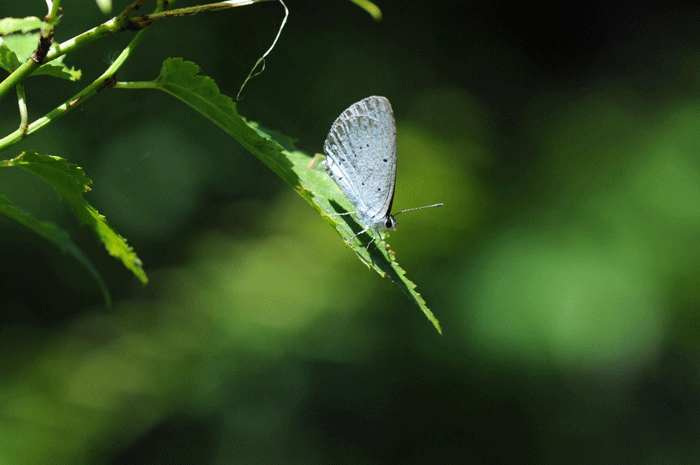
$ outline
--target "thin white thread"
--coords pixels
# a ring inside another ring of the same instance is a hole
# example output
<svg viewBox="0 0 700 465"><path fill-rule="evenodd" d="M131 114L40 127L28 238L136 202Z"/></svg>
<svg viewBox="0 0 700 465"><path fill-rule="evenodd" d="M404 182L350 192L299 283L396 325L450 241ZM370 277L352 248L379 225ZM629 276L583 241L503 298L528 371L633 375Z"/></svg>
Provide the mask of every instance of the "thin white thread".
<svg viewBox="0 0 700 465"><path fill-rule="evenodd" d="M285 11L285 15L277 34L272 44L268 50L258 59L248 75L241 86L236 99L237 101L241 99L241 94L243 89L249 80L263 72L265 68L265 58L274 48L287 21L289 11L285 4L283 0L279 0L283 7ZM256 73L256 70L262 62L262 69Z"/></svg>

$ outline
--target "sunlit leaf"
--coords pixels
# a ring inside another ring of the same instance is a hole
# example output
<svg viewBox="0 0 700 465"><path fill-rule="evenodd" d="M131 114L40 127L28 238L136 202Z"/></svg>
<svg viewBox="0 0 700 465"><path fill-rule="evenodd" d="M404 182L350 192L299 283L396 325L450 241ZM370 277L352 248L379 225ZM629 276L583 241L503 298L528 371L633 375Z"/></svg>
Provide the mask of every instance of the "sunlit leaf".
<svg viewBox="0 0 700 465"><path fill-rule="evenodd" d="M20 61L18 59L16 54L6 45L0 36L0 68L1 68L11 73L21 65Z"/></svg>
<svg viewBox="0 0 700 465"><path fill-rule="evenodd" d="M23 18L6 18L0 19L0 35L13 34L20 32L25 33L30 31L37 30L44 26L44 22L38 17L27 17Z"/></svg>
<svg viewBox="0 0 700 465"><path fill-rule="evenodd" d="M2 37L3 42L11 51L15 53L16 57L20 63L29 59L39 43L40 33L38 32L26 32L28 33L14 34Z"/></svg>
<svg viewBox="0 0 700 465"><path fill-rule="evenodd" d="M220 93L214 81L205 76L199 75L200 68L193 63L177 59L168 59L163 64L160 75L156 80L143 86L158 88L174 96L189 105L231 135L276 173L322 214L326 221L333 225L342 238L352 237L359 226L349 217L332 216L335 212L352 211L352 206L323 169L308 166L311 159L309 155L294 148L292 141L285 137L262 128L258 124L247 121L237 113L236 105L231 98ZM404 270L397 264L393 253L384 240L366 249L370 236L365 234L351 241L350 245L362 262L384 276L388 275L399 287L417 303L426 316L441 333L439 323L415 289L415 284L406 278Z"/></svg>
<svg viewBox="0 0 700 465"><path fill-rule="evenodd" d="M48 75L59 78L74 81L81 79L82 72L73 67L69 68L62 62L65 55L54 60L44 64L35 71L32 75Z"/></svg>
<svg viewBox="0 0 700 465"><path fill-rule="evenodd" d="M133 249L127 245L125 239L111 229L104 216L100 215L84 198L83 194L89 190L90 179L85 176L81 168L58 157L39 154L33 151L27 151L15 158L3 163L7 166L13 166L24 169L35 174L53 186L64 201L68 203L76 216L96 233L110 254L121 261L144 285L148 280L141 263Z"/></svg>

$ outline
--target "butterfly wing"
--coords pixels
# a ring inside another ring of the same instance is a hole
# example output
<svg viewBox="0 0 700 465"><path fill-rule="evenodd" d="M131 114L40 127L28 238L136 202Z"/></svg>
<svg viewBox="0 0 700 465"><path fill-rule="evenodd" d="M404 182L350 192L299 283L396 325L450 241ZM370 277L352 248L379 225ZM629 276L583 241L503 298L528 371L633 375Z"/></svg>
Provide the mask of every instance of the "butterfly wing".
<svg viewBox="0 0 700 465"><path fill-rule="evenodd" d="M393 199L396 173L396 126L391 105L385 97L371 96L352 105L339 116L332 126L324 145L324 151L327 158L324 164L328 173L336 182L347 197L356 208L356 216L368 226L376 226L383 223L390 212Z"/></svg>

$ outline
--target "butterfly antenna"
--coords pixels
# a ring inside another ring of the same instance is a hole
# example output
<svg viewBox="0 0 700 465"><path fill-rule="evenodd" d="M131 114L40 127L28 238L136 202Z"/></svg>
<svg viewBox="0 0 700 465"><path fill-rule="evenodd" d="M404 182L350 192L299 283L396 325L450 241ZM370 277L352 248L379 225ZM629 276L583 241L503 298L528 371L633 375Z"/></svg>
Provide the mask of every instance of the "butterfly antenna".
<svg viewBox="0 0 700 465"><path fill-rule="evenodd" d="M436 204L427 206L419 207L403 210L394 214L394 216L395 216L401 213L409 211L418 210L428 208L444 206L444 204L443 203L440 203Z"/></svg>

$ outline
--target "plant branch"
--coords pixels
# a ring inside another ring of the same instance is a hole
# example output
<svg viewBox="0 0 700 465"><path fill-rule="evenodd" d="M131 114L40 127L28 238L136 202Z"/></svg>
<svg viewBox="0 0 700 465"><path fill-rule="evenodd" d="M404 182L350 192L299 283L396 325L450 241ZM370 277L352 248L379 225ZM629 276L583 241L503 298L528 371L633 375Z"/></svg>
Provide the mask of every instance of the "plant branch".
<svg viewBox="0 0 700 465"><path fill-rule="evenodd" d="M51 61L65 54L90 43L108 34L118 31L116 17L92 29L62 43L53 45L41 62L44 63ZM11 73L4 81L0 82L0 99L12 88L19 84L36 70L40 65L40 63L30 58Z"/></svg>
<svg viewBox="0 0 700 465"><path fill-rule="evenodd" d="M46 0L49 11L45 19L46 23L53 26L56 23L60 16L61 9L60 4L60 0Z"/></svg>
<svg viewBox="0 0 700 465"><path fill-rule="evenodd" d="M54 44L43 57L39 60L33 58L27 60L4 80L0 84L0 99L12 88L19 84L30 75L42 64L51 61L76 49L84 46L111 33L120 32L129 29L138 29L138 27L127 27L131 24L130 19L130 15L142 5L146 0L136 0L119 15L102 24L63 42L59 44ZM59 14L59 0L54 0L51 7L47 20L57 20L58 16L52 19L51 14ZM139 29L143 29L148 25L145 25ZM52 0L46 0L48 4ZM156 10L157 13L160 6Z"/></svg>
<svg viewBox="0 0 700 465"><path fill-rule="evenodd" d="M21 139L32 134L46 125L78 106L84 101L96 93L114 85L116 81L114 76L119 68L120 68L143 39L150 28L147 27L139 32L116 59L101 76L80 92L56 108L32 123L25 129L20 128L2 139L0 139L0 151L17 142ZM94 30L109 24L116 24L118 17L113 19L92 30L94 36L100 34ZM84 45L84 42L77 44L67 44L66 49L71 49L80 45ZM29 63L37 64L30 59L17 69L20 69ZM61 55L56 54L51 57L53 50L46 57L56 58ZM0 89L6 83L0 83ZM58 48L65 51L59 44ZM79 37L86 35L82 34Z"/></svg>
<svg viewBox="0 0 700 465"><path fill-rule="evenodd" d="M137 0L127 7L118 17L124 19L125 19L131 16L133 12L137 11L144 4L146 0ZM162 5L159 1L156 11L160 10L162 7Z"/></svg>
<svg viewBox="0 0 700 465"><path fill-rule="evenodd" d="M0 98L34 72L42 63L46 63L110 34L127 30L142 30L151 25L154 21L175 16L191 15L206 11L213 11L261 2L275 0L233 0L167 11L160 11L164 2L159 2L159 6L153 14L140 16L132 16L133 12L139 9L146 0L137 0L116 17L75 37L58 44L54 44L39 63L31 59L27 60L0 84ZM53 6L58 5L58 0L54 0Z"/></svg>

